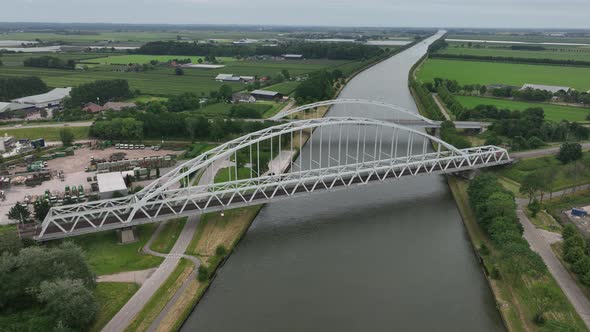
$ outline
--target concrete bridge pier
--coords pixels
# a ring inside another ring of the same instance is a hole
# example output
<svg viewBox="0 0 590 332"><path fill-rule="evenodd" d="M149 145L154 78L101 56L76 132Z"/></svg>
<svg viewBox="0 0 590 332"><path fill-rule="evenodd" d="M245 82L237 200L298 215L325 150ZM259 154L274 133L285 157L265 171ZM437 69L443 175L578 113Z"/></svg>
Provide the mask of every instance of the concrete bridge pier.
<svg viewBox="0 0 590 332"><path fill-rule="evenodd" d="M480 173L480 170L478 169L474 169L470 170L467 170L459 172L452 173L452 175L469 181L471 180Z"/></svg>
<svg viewBox="0 0 590 332"><path fill-rule="evenodd" d="M118 230L117 231L118 236L120 245L121 244L126 244L133 243L139 241L139 238L137 234L137 229L134 225L133 227L122 228Z"/></svg>

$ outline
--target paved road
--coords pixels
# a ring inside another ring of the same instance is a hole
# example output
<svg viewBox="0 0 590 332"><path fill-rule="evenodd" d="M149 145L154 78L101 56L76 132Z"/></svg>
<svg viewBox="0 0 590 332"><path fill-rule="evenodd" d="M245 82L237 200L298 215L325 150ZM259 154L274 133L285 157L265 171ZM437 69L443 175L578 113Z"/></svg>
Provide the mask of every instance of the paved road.
<svg viewBox="0 0 590 332"><path fill-rule="evenodd" d="M447 120L451 120L450 116L447 112L445 107L443 106L438 97L438 94L434 93L433 92L432 97L436 104L445 118Z"/></svg>
<svg viewBox="0 0 590 332"><path fill-rule="evenodd" d="M523 211L524 207L520 205L517 214L524 228L524 237L529 243L532 249L540 255L547 267L578 313L585 323L588 328L590 328L590 302L575 281L552 251L550 245L553 240L548 237L533 225Z"/></svg>
<svg viewBox="0 0 590 332"><path fill-rule="evenodd" d="M87 127L91 126L93 122L89 121L84 121L82 122L76 122L58 123L46 124L24 125L19 125L19 127L13 126L4 126L0 127L0 130L20 129L37 128L41 128L64 127Z"/></svg>
<svg viewBox="0 0 590 332"><path fill-rule="evenodd" d="M557 147L553 147L535 150L519 152L511 153L510 154L511 157L518 159L537 157L539 157L547 155L557 154L559 151L560 147L558 145ZM590 149L590 143L582 143L582 148L586 150L586 149Z"/></svg>
<svg viewBox="0 0 590 332"><path fill-rule="evenodd" d="M169 254L163 254L153 251L149 248L151 243L158 235L163 227L163 223L161 223L143 249L146 253L165 258L164 262L160 265L154 273L146 280L135 294L111 320L103 329L102 331L114 332L123 331L131 322L149 300L154 293L160 288L176 267L181 258L185 258L190 260L195 264L195 269L191 275L179 290L160 313L150 327L150 330L154 330L159 324L179 297L181 293L188 285L188 281L195 276L195 272L201 262L195 257L184 254L193 237L200 219L200 214L189 217L177 241ZM219 160L206 169L199 180L199 185L210 183L214 182L214 177L218 170L234 164L226 160Z"/></svg>

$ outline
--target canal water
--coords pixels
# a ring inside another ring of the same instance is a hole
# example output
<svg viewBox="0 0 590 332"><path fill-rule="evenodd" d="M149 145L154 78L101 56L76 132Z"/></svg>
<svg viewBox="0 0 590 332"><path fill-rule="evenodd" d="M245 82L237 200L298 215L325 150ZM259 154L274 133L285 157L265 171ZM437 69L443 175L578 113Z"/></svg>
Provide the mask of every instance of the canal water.
<svg viewBox="0 0 590 332"><path fill-rule="evenodd" d="M472 250L455 203L443 176L424 176L396 181L268 204L260 213L234 253L223 267L207 293L195 309L183 327L183 331L484 331L500 331L503 327L487 284ZM340 98L361 98L389 102L416 112L416 107L407 87L407 75L411 67L426 51L427 45L436 39L437 35L359 74L344 89ZM341 105L330 110L329 116L398 117L402 116L365 106ZM300 156L306 157L305 148Z"/></svg>

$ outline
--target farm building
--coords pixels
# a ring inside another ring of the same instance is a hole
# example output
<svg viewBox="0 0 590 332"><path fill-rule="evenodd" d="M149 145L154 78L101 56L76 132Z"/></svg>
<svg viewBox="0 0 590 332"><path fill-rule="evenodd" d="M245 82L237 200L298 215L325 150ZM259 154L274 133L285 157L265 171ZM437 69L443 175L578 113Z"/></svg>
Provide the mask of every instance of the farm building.
<svg viewBox="0 0 590 332"><path fill-rule="evenodd" d="M215 80L219 81L228 82L238 82L240 81L240 77L234 77L233 74L218 74L215 78Z"/></svg>
<svg viewBox="0 0 590 332"><path fill-rule="evenodd" d="M102 111L102 106L99 105L91 102L89 103L88 103L81 109L84 111L91 113L98 113Z"/></svg>
<svg viewBox="0 0 590 332"><path fill-rule="evenodd" d="M108 102L103 106L103 110L121 111L122 110L126 108L132 108L136 107L136 104L135 103L115 102Z"/></svg>
<svg viewBox="0 0 590 332"><path fill-rule="evenodd" d="M29 105L6 102L0 102L0 116L5 113L8 112L20 110L25 110L31 108L33 108Z"/></svg>
<svg viewBox="0 0 590 332"><path fill-rule="evenodd" d="M243 93L234 93L232 96L232 103L254 103L256 102L256 98L249 94Z"/></svg>
<svg viewBox="0 0 590 332"><path fill-rule="evenodd" d="M254 76L233 76L233 74L218 74L215 78L215 80L225 82L252 82L256 79L255 78Z"/></svg>
<svg viewBox="0 0 590 332"><path fill-rule="evenodd" d="M68 87L66 88L56 88L44 94L37 95L20 98L11 101L15 103L30 105L38 109L45 108L49 108L53 107L60 106L64 98L69 97L72 87Z"/></svg>
<svg viewBox="0 0 590 332"><path fill-rule="evenodd" d="M90 113L98 113L102 111L108 111L106 110L116 111L120 111L124 109L125 108L132 108L136 107L136 103L114 102L108 102L103 106L101 106L97 104L93 103L87 103L83 109L81 110L83 110Z"/></svg>
<svg viewBox="0 0 590 332"><path fill-rule="evenodd" d="M113 172L109 173L102 173L97 175L97 179L99 191L99 195L101 199L105 199L112 198L114 193L118 192L124 195L128 194L128 190L125 181L121 172Z"/></svg>
<svg viewBox="0 0 590 332"><path fill-rule="evenodd" d="M282 99L284 95L278 92L263 90L255 90L251 92L251 96L252 96L258 100L258 99L267 100L275 100Z"/></svg>
<svg viewBox="0 0 590 332"><path fill-rule="evenodd" d="M285 54L281 56L286 60L303 60L303 55L301 54Z"/></svg>
<svg viewBox="0 0 590 332"><path fill-rule="evenodd" d="M552 93L556 93L563 90L563 91L567 92L571 90L572 89L571 87L557 86L544 85L532 84L524 84L520 90L532 89L537 90L541 90L548 91Z"/></svg>

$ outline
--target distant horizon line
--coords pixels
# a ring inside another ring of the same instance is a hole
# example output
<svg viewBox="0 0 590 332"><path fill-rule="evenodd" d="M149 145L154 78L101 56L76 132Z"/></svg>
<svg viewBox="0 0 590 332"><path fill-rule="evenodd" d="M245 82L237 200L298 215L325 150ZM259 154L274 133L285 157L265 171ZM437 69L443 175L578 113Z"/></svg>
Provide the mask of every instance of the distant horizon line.
<svg viewBox="0 0 590 332"><path fill-rule="evenodd" d="M525 31L532 30L557 31L569 30L590 31L590 27L586 28L574 27L562 27L558 28L552 27L516 27L508 28L504 27L474 26L411 26L412 25L405 26L367 25L319 25L297 24L265 24L243 23L238 24L232 23L128 23L106 22L67 22L45 21L6 21L0 20L0 24L44 24L67 25L109 25L132 26L158 26L181 27L205 27L209 26L214 27L257 27L280 28L347 28L352 29L356 28L393 29L430 29L434 30L439 29L479 29L486 30L509 31L521 30Z"/></svg>

